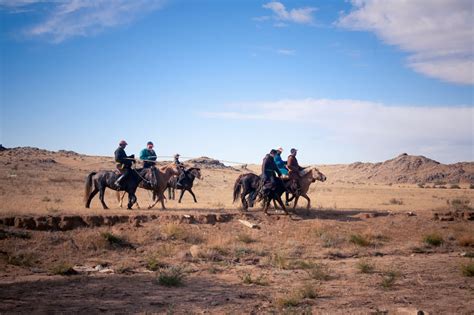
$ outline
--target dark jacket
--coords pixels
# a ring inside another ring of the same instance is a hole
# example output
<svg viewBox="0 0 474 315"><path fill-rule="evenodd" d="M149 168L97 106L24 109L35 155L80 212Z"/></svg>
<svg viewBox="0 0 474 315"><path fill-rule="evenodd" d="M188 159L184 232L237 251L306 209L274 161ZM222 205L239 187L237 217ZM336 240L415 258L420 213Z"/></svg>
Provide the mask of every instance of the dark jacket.
<svg viewBox="0 0 474 315"><path fill-rule="evenodd" d="M128 159L129 158L134 158L134 155L128 156L127 155L122 147L118 147L115 152L115 160L117 164L121 166L121 168L130 168L132 165L132 160Z"/></svg>
<svg viewBox="0 0 474 315"><path fill-rule="evenodd" d="M276 164L273 157L269 154L267 154L263 160L262 167L262 173L265 178L275 177L275 171L281 177L281 173Z"/></svg>
<svg viewBox="0 0 474 315"><path fill-rule="evenodd" d="M289 170L289 177L292 178L299 178L299 172L304 169L299 164L296 158L296 156L291 155L289 156L288 157L287 163L287 167Z"/></svg>

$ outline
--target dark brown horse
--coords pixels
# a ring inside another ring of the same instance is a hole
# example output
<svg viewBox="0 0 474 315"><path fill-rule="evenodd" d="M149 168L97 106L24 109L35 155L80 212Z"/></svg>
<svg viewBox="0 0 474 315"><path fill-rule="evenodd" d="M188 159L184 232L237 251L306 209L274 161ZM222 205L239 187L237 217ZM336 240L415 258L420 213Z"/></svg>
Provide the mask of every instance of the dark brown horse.
<svg viewBox="0 0 474 315"><path fill-rule="evenodd" d="M115 183L120 174L115 171L100 171L98 172L92 172L87 176L86 181L84 199L86 208L89 208L92 200L97 193L99 193L99 198L104 209L108 209L104 199L105 191L107 187L114 190L117 190ZM135 193L140 182L142 182L144 173L147 170L141 169L132 169L126 182L122 186L120 190L128 193L129 199L127 207L130 210L137 199Z"/></svg>
<svg viewBox="0 0 474 315"><path fill-rule="evenodd" d="M241 174L236 180L234 184L233 195L233 202L235 203L239 197L239 194L242 204L243 210L247 210L249 207L253 207L257 194L260 182L260 178L258 175L251 173L247 173L245 174ZM247 195L249 196L247 200Z"/></svg>
<svg viewBox="0 0 474 315"><path fill-rule="evenodd" d="M185 192L188 191L192 196L195 202L197 203L197 200L193 191L192 192L193 183L195 178L202 179L201 171L200 168L192 167L191 168L182 170L183 174L181 180L178 185L178 176L173 176L168 182L168 195L169 199L175 199L175 190L181 190L180 196L178 202L180 203Z"/></svg>

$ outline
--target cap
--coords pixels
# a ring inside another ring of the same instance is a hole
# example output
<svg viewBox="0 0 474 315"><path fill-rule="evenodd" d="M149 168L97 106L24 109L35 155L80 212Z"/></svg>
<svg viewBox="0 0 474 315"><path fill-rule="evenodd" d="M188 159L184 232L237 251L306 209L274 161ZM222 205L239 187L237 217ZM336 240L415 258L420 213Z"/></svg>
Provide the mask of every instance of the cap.
<svg viewBox="0 0 474 315"><path fill-rule="evenodd" d="M294 153L298 151L297 149L293 148L291 149L291 153Z"/></svg>
<svg viewBox="0 0 474 315"><path fill-rule="evenodd" d="M128 144L125 140L121 140L119 143L119 145L128 145Z"/></svg>
<svg viewBox="0 0 474 315"><path fill-rule="evenodd" d="M148 141L147 144L148 145L154 145L152 141Z"/></svg>
<svg viewBox="0 0 474 315"><path fill-rule="evenodd" d="M180 154L175 154L174 157L177 158L175 157L180 157Z"/></svg>

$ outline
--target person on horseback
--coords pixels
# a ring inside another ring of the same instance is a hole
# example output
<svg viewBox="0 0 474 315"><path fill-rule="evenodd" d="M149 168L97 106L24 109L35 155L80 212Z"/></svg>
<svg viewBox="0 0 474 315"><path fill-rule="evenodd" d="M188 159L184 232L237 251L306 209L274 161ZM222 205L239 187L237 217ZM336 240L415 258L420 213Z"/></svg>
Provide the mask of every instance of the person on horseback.
<svg viewBox="0 0 474 315"><path fill-rule="evenodd" d="M269 189L267 188L273 189L276 185L276 179L275 172L280 177L282 174L275 162L274 157L276 156L277 152L276 150L272 149L265 157L263 160L262 167L262 174L263 188L265 189Z"/></svg>
<svg viewBox="0 0 474 315"><path fill-rule="evenodd" d="M288 156L287 165L287 166L289 170L288 174L290 179L292 182L291 187L293 191L297 194L298 194L300 190L299 180L301 177L300 172L305 169L304 168L300 166L296 158L297 153L297 149L293 148L292 148L290 152L292 153Z"/></svg>
<svg viewBox="0 0 474 315"><path fill-rule="evenodd" d="M174 163L179 167L180 171L180 173L177 180L176 186L177 188L181 188L182 187L182 183L185 177L186 177L185 168L183 163L179 161L180 154L175 154L174 157Z"/></svg>
<svg viewBox="0 0 474 315"><path fill-rule="evenodd" d="M132 163L136 162L134 161L135 156L133 154L128 157L125 151L126 145L127 147L127 142L124 140L120 140L119 146L116 150L114 154L115 156L116 166L119 171L121 175L114 183L120 191L123 187L122 186L126 181L130 175Z"/></svg>
<svg viewBox="0 0 474 315"><path fill-rule="evenodd" d="M286 164L287 162L282 160L281 155L283 151L283 148L281 147L276 150L277 152L274 158L276 164L282 175L288 175L288 170L286 166Z"/></svg>
<svg viewBox="0 0 474 315"><path fill-rule="evenodd" d="M144 162L143 167L145 168L149 168L153 166L157 163L153 162L156 161L157 157L155 152L153 149L154 145L153 142L149 141L148 143L147 141L147 147L141 150L140 155L140 159Z"/></svg>

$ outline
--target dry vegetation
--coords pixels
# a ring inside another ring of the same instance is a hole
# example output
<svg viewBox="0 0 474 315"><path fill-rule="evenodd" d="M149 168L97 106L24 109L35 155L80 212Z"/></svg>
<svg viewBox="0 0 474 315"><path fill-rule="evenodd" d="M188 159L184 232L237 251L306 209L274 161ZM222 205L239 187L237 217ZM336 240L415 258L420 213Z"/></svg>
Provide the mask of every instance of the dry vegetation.
<svg viewBox="0 0 474 315"><path fill-rule="evenodd" d="M452 221L433 220L433 211L472 211L474 191L462 182L459 189L427 189L435 183L414 184L352 183L328 178L328 182L313 184L310 193L314 209L299 209L289 217L278 215L264 216L257 208L244 215L231 201L232 184L240 172L230 169L203 169L204 180L196 182L195 190L199 203L194 204L189 195L185 195L182 205L168 199L168 210L125 210L118 208L113 192L107 193L106 199L112 210L102 210L95 198L90 209L84 209L82 202L83 178L91 170L112 168L108 158L42 151L29 151L28 155L0 153L0 200L2 216L19 215L110 214L177 215L211 213L231 213L236 218L225 223L207 224L187 224L174 220L162 218L137 225L128 223L62 231L31 231L0 225L0 312L50 312L55 311L91 313L104 312L205 313L314 313L318 312L371 313L423 310L432 313L472 313L474 237L473 222L457 218ZM239 223L238 217L256 223L261 229L251 229ZM147 192L141 190L138 195L141 203L146 204L150 198Z"/></svg>

